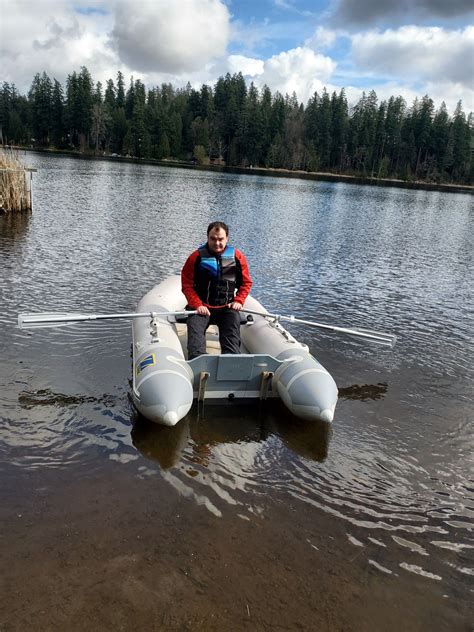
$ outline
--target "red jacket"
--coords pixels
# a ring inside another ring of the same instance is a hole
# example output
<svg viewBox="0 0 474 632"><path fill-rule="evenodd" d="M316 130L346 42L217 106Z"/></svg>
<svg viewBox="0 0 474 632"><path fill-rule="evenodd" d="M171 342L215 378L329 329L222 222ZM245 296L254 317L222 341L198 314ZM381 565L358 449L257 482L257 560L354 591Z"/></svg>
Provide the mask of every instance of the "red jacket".
<svg viewBox="0 0 474 632"><path fill-rule="evenodd" d="M182 287L182 291L186 298L190 308L195 309L204 304L195 289L195 275L198 268L199 250L195 250L187 259L181 273ZM235 257L237 269L241 274L242 279L235 297L234 301L243 304L249 293L252 285L252 281L249 272L247 261L245 255L235 248Z"/></svg>

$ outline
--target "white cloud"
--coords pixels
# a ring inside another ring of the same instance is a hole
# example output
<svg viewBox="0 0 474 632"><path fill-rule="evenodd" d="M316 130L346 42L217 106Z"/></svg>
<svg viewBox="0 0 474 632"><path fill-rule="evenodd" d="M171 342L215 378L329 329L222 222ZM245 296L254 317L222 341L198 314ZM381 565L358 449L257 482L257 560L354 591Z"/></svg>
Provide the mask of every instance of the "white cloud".
<svg viewBox="0 0 474 632"><path fill-rule="evenodd" d="M285 0L274 0L274 3L276 7L287 10L292 10L295 8L294 7L291 1Z"/></svg>
<svg viewBox="0 0 474 632"><path fill-rule="evenodd" d="M254 77L263 73L264 71L264 63L262 60L248 57L241 55L230 55L227 60L228 67L228 71L232 74L240 72L245 76L250 76Z"/></svg>
<svg viewBox="0 0 474 632"><path fill-rule="evenodd" d="M467 27L463 30L447 30L436 27L405 26L395 30L387 30L383 32L371 31L354 35L352 39L353 62L362 68L394 77L413 78L424 81L436 82L438 81L459 83L468 89L472 86L474 67L474 26Z"/></svg>
<svg viewBox="0 0 474 632"><path fill-rule="evenodd" d="M64 83L67 75L85 64L92 71L94 80L103 80L111 68L118 69L118 60L108 45L107 31L111 28L112 22L110 14L106 12L89 14L80 12L80 1L75 4L53 0L42 0L38 2L19 0L7 4L5 0L0 0L2 20L0 43L0 54L2 58L2 80L14 83L21 92L27 91L35 74L44 72Z"/></svg>
<svg viewBox="0 0 474 632"><path fill-rule="evenodd" d="M357 100L363 89L367 92L374 87L380 99L401 94L410 106L414 98L429 94L438 106L443 99L451 112L461 97L466 111L474 110L473 64L474 60L474 26L456 30L411 26L391 30L362 32L351 36L348 32L330 30L320 25L302 47L293 47L289 42L301 43L301 21L271 21L267 19L257 24L251 17L247 22L231 19L226 4L232 7L228 0L70 0L0 0L0 52L2 63L1 81L14 82L22 94L26 93L36 72L45 71L64 85L67 75L86 64L95 82L115 78L117 70L121 70L127 79L132 75L143 80L149 87L168 81L178 88L188 81L198 89L204 82L212 86L219 76L240 71L260 87L266 83L272 91L291 94L294 90L303 104L316 91L321 92L324 86L331 92L345 86L349 100ZM341 36L352 40L352 54L347 54L345 44L339 48ZM284 46L283 53L263 56L262 50L279 51ZM233 55L227 55L227 45L232 39ZM331 46L331 56L321 52Z"/></svg>
<svg viewBox="0 0 474 632"><path fill-rule="evenodd" d="M132 2L125 0L17 0L0 0L0 54L2 58L2 81L13 82L22 93L27 93L35 73L44 71L64 84L68 74L86 64L95 82L115 77L120 69L126 77L133 75L152 85L163 82L170 82L179 87L189 79L193 84L216 81L217 77L212 71L214 57L224 64L227 43L230 36L229 12L221 0L164 0Z"/></svg>
<svg viewBox="0 0 474 632"><path fill-rule="evenodd" d="M272 92L277 90L283 94L296 92L299 102L306 102L316 91L321 91L336 68L336 63L328 57L318 54L306 47L298 47L274 56L264 62L263 73L257 77L257 83L261 86L265 84L269 86Z"/></svg>
<svg viewBox="0 0 474 632"><path fill-rule="evenodd" d="M462 98L464 111L469 112L474 110L474 89L472 79L474 75L474 27L470 26L457 30L450 30L434 27L405 26L395 30L371 31L356 34L352 38L353 61L355 66L352 72L354 76L363 74L368 75L366 85L370 87L370 77L377 79L377 84L384 77L384 84L375 86L376 94L385 99L392 95L402 95L410 106L416 96L420 97L428 93L438 108L443 100L452 113L458 101Z"/></svg>
<svg viewBox="0 0 474 632"><path fill-rule="evenodd" d="M433 100L436 107L440 106L442 101L445 102L448 110L452 115L459 100L462 100L463 111L467 114L474 111L474 85L467 89L465 86L451 82L435 81L433 82L427 82L423 94L428 94Z"/></svg>
<svg viewBox="0 0 474 632"><path fill-rule="evenodd" d="M138 3L122 2L117 4L115 14L115 23L112 33L112 39L121 61L133 70L147 72L183 73L195 71L211 60L220 57L225 54L230 32L228 8L219 0L182 0L174 2L167 0L142 0Z"/></svg>
<svg viewBox="0 0 474 632"><path fill-rule="evenodd" d="M306 40L304 45L315 50L322 50L326 49L330 47L334 44L336 40L338 35L336 31L328 29L322 26L318 26L315 31L312 37Z"/></svg>

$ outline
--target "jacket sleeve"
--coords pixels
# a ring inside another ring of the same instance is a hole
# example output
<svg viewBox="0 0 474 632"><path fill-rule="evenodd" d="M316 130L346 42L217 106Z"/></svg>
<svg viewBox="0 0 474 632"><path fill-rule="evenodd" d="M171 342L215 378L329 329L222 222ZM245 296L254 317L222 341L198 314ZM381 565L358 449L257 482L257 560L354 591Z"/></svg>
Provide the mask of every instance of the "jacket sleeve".
<svg viewBox="0 0 474 632"><path fill-rule="evenodd" d="M251 279L247 262L245 255L237 249L235 251L236 258L240 265L241 269L242 278L242 282L234 299L234 301L239 303L243 305L250 291L252 284L252 279Z"/></svg>
<svg viewBox="0 0 474 632"><path fill-rule="evenodd" d="M196 251L191 254L186 261L181 272L182 291L186 298L188 304L192 309L196 309L203 304L200 298L194 288L195 282L195 267L196 261L199 255L199 251Z"/></svg>

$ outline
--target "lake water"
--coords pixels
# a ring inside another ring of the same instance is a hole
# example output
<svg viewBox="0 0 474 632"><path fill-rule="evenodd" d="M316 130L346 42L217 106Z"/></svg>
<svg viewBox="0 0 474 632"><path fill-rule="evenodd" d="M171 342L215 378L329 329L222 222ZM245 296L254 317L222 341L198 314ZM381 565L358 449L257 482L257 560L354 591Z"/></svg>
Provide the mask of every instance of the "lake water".
<svg viewBox="0 0 474 632"><path fill-rule="evenodd" d="M472 630L474 574L473 375L473 197L465 195L200 171L29 154L24 159L34 168L34 213L21 217L0 217L0 351L0 452L3 586L0 615L0 630L110 629L273 630ZM180 270L187 255L204 240L207 224L218 218L230 224L232 243L246 252L254 282L253 293L269 310L337 325L366 327L398 335L394 350L349 337L293 325L291 330L331 372L341 392L332 426L295 420L280 403L207 405L195 409L173 429L158 427L138 418L129 400L131 373L131 323L103 322L29 331L16 329L17 313L38 311L129 312L155 283Z"/></svg>

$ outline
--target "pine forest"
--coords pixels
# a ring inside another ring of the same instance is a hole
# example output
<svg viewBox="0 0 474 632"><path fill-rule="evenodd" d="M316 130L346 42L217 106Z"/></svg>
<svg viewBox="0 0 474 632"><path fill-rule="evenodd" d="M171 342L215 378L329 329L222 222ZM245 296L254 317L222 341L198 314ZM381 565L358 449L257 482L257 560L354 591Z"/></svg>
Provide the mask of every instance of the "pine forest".
<svg viewBox="0 0 474 632"><path fill-rule="evenodd" d="M444 103L436 110L433 100L426 95L409 104L399 95L380 102L374 90L364 94L356 104L349 105L344 89L330 94L325 90L312 96L306 104L299 102L296 94L284 96L265 87L258 89L253 83L247 85L241 73L219 78L213 87L204 84L198 91L189 85L178 89L167 83L147 90L142 80L131 78L127 86L121 71L104 85L94 82L86 66L68 76L65 86L45 73L36 75L26 96L20 94L13 84L3 82L0 93L0 134L3 144L162 160L169 159L244 167L262 167L441 183L472 184L474 173L473 146L473 114L465 114L461 101L450 116Z"/></svg>

